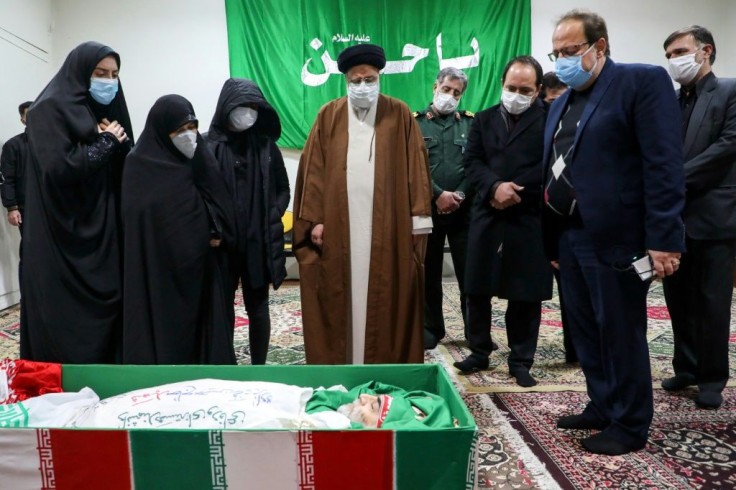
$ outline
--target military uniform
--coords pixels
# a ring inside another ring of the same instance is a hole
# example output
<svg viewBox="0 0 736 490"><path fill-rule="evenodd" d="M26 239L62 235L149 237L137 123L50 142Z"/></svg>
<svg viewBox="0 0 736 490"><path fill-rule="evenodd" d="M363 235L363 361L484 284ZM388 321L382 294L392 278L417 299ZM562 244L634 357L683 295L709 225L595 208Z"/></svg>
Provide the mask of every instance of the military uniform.
<svg viewBox="0 0 736 490"><path fill-rule="evenodd" d="M467 251L469 219L473 190L465 176L463 161L463 156L468 134L474 115L468 111L456 112L443 117L430 106L413 114L421 128L429 157L433 190L432 207L433 229L428 242L425 263L425 348L433 348L445 334L445 327L442 309L442 273L445 239L448 239L454 267L461 293L461 307L465 324L465 313L464 275ZM438 214L436 200L443 191L464 193L466 197L458 210L448 214Z"/></svg>

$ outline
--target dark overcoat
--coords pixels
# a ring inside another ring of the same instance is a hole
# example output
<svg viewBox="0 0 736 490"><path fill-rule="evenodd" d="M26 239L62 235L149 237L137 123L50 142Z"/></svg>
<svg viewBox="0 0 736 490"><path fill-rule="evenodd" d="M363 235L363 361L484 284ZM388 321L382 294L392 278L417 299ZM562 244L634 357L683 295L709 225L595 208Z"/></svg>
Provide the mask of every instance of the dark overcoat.
<svg viewBox="0 0 736 490"><path fill-rule="evenodd" d="M543 168L542 162L544 129L546 120L546 105L538 98L515 124L511 124L511 117L500 104L477 113L469 133L464 162L467 177L476 190L471 216L465 289L467 294L481 294L522 301L538 301L548 299L552 296L552 269L545 257L541 229L540 215ZM521 202L502 210L493 208L490 203L496 184L502 182L513 182L525 188L519 192Z"/></svg>

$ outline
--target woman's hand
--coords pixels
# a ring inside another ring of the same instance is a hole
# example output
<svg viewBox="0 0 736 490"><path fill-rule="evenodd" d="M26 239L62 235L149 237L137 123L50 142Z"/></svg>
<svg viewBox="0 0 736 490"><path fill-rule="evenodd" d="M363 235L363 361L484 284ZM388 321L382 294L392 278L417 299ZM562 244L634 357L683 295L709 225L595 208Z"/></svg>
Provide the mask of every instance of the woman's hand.
<svg viewBox="0 0 736 490"><path fill-rule="evenodd" d="M103 126L107 120L103 118L103 120L98 126L102 132L108 132L112 134L118 141L120 143L124 142L127 138L124 128L116 121L110 123L103 127Z"/></svg>

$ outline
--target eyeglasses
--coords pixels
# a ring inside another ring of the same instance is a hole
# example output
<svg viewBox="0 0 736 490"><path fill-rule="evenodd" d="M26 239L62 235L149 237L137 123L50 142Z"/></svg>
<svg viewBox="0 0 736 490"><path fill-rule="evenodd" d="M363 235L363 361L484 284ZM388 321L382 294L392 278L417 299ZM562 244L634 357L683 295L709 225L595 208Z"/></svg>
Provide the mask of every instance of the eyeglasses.
<svg viewBox="0 0 736 490"><path fill-rule="evenodd" d="M579 50L581 46L593 44L586 41L562 48L560 50L556 50L548 54L550 61L555 61L562 55L565 57L574 56Z"/></svg>
<svg viewBox="0 0 736 490"><path fill-rule="evenodd" d="M369 77L350 79L348 81L349 84L357 86L364 82L367 84L372 84L377 82L379 77L375 76L367 76Z"/></svg>

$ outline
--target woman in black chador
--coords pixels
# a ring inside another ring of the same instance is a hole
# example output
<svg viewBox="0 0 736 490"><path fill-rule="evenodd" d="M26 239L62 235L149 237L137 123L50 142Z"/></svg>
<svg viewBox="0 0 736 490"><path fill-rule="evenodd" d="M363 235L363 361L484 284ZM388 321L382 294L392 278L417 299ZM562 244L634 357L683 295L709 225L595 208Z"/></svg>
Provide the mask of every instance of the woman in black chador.
<svg viewBox="0 0 736 490"><path fill-rule="evenodd" d="M282 156L275 142L280 137L281 127L279 118L256 84L250 80L230 78L223 86L209 131L206 136L233 198L236 210L237 232L236 251L230 255L231 295L236 291L240 280L249 321L251 364L265 364L270 336L270 318L268 306L269 282L276 290L285 279L284 230L281 218L289 204L290 196L289 183Z"/></svg>
<svg viewBox="0 0 736 490"><path fill-rule="evenodd" d="M167 95L158 99L151 109L138 144L127 157L123 174L122 209L124 244L124 324L123 361L129 364L234 364L233 327L231 323L232 298L227 295L219 249L233 241L229 230L234 219L231 200L212 154L197 130L198 124L191 103L179 95Z"/></svg>
<svg viewBox="0 0 736 490"><path fill-rule="evenodd" d="M133 142L130 120L118 74L121 59L111 48L94 42L85 42L70 53L59 71L36 99L27 116L31 158L27 169L21 301L21 357L29 360L69 363L109 363L118 361L121 332L121 257L119 245L118 202L122 163Z"/></svg>

